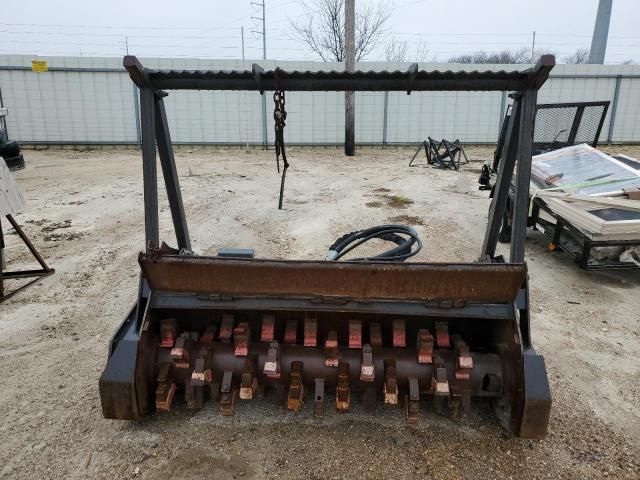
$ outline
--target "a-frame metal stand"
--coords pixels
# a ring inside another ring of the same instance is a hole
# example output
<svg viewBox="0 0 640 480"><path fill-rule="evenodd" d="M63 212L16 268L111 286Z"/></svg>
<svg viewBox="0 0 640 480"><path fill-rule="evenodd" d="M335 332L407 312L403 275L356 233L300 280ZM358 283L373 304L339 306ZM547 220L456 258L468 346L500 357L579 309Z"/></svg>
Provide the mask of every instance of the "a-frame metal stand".
<svg viewBox="0 0 640 480"><path fill-rule="evenodd" d="M144 199L145 207L145 243L148 248L159 248L158 192L157 187L156 146L159 155L178 247L180 249L191 250L191 245L176 167L174 155L163 98L167 95L164 91L153 88L142 67L135 57L125 57L124 66L135 80L140 89L140 104L143 166Z"/></svg>
<svg viewBox="0 0 640 480"><path fill-rule="evenodd" d="M513 209L513 223L511 237L510 262L519 263L524 261L524 244L526 235L528 203L531 169L532 132L536 106L537 90L532 88L513 94L514 101L507 129L506 137L502 152L503 161L500 162L495 190L489 212L489 220L486 231L481 254L481 258L493 258L495 254L499 231L506 209L513 178L513 188L515 195Z"/></svg>
<svg viewBox="0 0 640 480"><path fill-rule="evenodd" d="M40 269L25 270L19 271L4 271L4 259L2 255L5 245L1 219L0 222L0 253L0 282L0 303L1 303L43 278L53 274L55 270L49 267L29 239L20 226L15 220L12 215L8 214L6 218L9 223L40 265ZM5 289L4 281L8 279L25 279L32 278L32 280L21 286L7 293Z"/></svg>

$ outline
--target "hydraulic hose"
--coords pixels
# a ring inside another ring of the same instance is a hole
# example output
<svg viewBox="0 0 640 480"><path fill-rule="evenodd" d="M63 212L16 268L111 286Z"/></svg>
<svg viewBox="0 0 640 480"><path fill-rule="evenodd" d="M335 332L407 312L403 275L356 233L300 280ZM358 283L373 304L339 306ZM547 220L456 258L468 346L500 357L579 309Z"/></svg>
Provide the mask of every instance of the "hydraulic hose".
<svg viewBox="0 0 640 480"><path fill-rule="evenodd" d="M332 261L337 261L356 248L368 241L374 239L379 239L392 242L397 245L374 256L348 259L351 261L403 261L417 254L422 249L422 243L414 229L405 225L382 225L348 233L336 240L329 250L325 259Z"/></svg>

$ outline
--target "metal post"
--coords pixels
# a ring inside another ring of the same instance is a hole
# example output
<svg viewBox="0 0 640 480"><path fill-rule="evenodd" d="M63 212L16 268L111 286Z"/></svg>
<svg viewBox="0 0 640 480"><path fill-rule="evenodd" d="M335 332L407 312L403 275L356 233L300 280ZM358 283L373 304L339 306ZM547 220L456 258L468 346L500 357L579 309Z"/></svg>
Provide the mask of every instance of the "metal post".
<svg viewBox="0 0 640 480"><path fill-rule="evenodd" d="M265 150L268 148L267 119L266 97L266 93L262 93L262 106L263 128L263 146ZM266 49L266 25L265 6L266 0L263 0L261 4L262 6L262 22L263 28L262 32L263 42L263 60L266 60L267 56Z"/></svg>
<svg viewBox="0 0 640 480"><path fill-rule="evenodd" d="M174 228L179 249L184 249L191 250L190 238L183 204L175 160L168 124L166 114L163 97L156 97L155 104L155 121L158 150Z"/></svg>
<svg viewBox="0 0 640 480"><path fill-rule="evenodd" d="M263 130L263 148L266 150L268 147L267 123L266 97L266 92L261 95L262 122Z"/></svg>
<svg viewBox="0 0 640 480"><path fill-rule="evenodd" d="M589 64L604 64L608 37L612 6L612 0L599 0L599 2L589 56Z"/></svg>
<svg viewBox="0 0 640 480"><path fill-rule="evenodd" d="M531 60L532 64L534 62L535 54L535 46L536 32L534 29L533 34L531 52Z"/></svg>
<svg viewBox="0 0 640 480"><path fill-rule="evenodd" d="M139 150L141 147L142 142L141 137L140 112L138 89L136 85L132 83L133 92L134 110L135 114L136 128L136 142Z"/></svg>
<svg viewBox="0 0 640 480"><path fill-rule="evenodd" d="M244 33L244 28L245 27L241 26L241 44L242 60L245 61L245 52Z"/></svg>
<svg viewBox="0 0 640 480"><path fill-rule="evenodd" d="M143 178L145 221L145 247L150 248L159 247L159 242L158 199L157 186L156 148L155 127L155 116L154 93L152 89L148 87L140 88L141 126L143 167Z"/></svg>
<svg viewBox="0 0 640 480"><path fill-rule="evenodd" d="M519 122L521 111L520 99L518 95L514 100L510 117L507 125L507 129L497 176L494 193L490 207L488 218L488 222L483 243L480 259L483 262L487 257L494 258L501 224L504 217L516 160L518 149Z"/></svg>
<svg viewBox="0 0 640 480"><path fill-rule="evenodd" d="M345 50L344 54L345 64L345 71L350 72L354 71L355 65L355 0L345 0ZM345 91L345 154L352 157L355 153L355 96L353 91Z"/></svg>
<svg viewBox="0 0 640 480"><path fill-rule="evenodd" d="M6 117L2 117L2 121L3 123L6 140L8 141L9 139L8 129L6 121ZM0 87L0 108L2 108L4 107L2 94L2 90Z"/></svg>
<svg viewBox="0 0 640 480"><path fill-rule="evenodd" d="M499 126L498 131L500 132L501 131L503 122L505 118L505 116L507 105L507 93L508 92L505 91L501 92L501 105L500 109Z"/></svg>
<svg viewBox="0 0 640 480"><path fill-rule="evenodd" d="M583 113L584 115L585 105L577 107L577 109L574 118L567 140L568 145L574 145L577 136L578 130L582 121Z"/></svg>
<svg viewBox="0 0 640 480"><path fill-rule="evenodd" d="M533 126L536 112L537 90L533 89L528 89L523 92L518 137L517 169L516 176L516 192L514 205L510 255L510 262L519 263L524 261L526 233L528 217L529 192L531 172Z"/></svg>
<svg viewBox="0 0 640 480"><path fill-rule="evenodd" d="M617 109L619 98L622 79L621 75L616 76L616 81L610 117L610 122L608 131L607 140L608 144L611 145L613 140L613 136L616 117Z"/></svg>
<svg viewBox="0 0 640 480"><path fill-rule="evenodd" d="M387 142L388 117L388 98L389 92L385 90L384 95L384 99L383 122L383 135L382 139L383 149Z"/></svg>

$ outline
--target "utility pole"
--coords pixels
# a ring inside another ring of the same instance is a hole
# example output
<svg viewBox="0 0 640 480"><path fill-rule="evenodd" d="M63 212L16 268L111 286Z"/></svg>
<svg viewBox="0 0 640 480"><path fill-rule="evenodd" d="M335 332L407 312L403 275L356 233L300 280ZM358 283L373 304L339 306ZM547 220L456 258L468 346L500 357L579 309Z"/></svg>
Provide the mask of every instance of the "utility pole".
<svg viewBox="0 0 640 480"><path fill-rule="evenodd" d="M252 19L258 20L262 20L262 32L254 31L252 29L252 33L262 34L263 42L263 58L265 61L267 57L266 48L266 21L265 8L266 0L262 0L262 3L254 2L249 2L253 5L260 6L262 7L262 17L252 17ZM262 93L262 98L263 136L263 147L266 151L268 142L267 131L267 125L266 94Z"/></svg>
<svg viewBox="0 0 640 480"><path fill-rule="evenodd" d="M244 33L244 28L245 27L241 26L241 40L242 58L243 62L245 59L245 52Z"/></svg>
<svg viewBox="0 0 640 480"><path fill-rule="evenodd" d="M604 64L612 7L612 0L599 0L599 2L595 24L592 39L588 63L593 64Z"/></svg>
<svg viewBox="0 0 640 480"><path fill-rule="evenodd" d="M345 0L345 51L344 56L346 72L353 72L355 68L355 0ZM353 91L345 91L345 155L350 156L355 156L355 96Z"/></svg>
<svg viewBox="0 0 640 480"><path fill-rule="evenodd" d="M126 54L129 55L128 38L128 36L125 36L125 42L126 50Z"/></svg>
<svg viewBox="0 0 640 480"><path fill-rule="evenodd" d="M265 6L266 0L262 0L262 11L263 41L263 59L267 60L266 59L266 21Z"/></svg>
<svg viewBox="0 0 640 480"><path fill-rule="evenodd" d="M534 54L535 56L535 44L536 32L534 29L533 34L532 44L531 51L531 63L535 63Z"/></svg>

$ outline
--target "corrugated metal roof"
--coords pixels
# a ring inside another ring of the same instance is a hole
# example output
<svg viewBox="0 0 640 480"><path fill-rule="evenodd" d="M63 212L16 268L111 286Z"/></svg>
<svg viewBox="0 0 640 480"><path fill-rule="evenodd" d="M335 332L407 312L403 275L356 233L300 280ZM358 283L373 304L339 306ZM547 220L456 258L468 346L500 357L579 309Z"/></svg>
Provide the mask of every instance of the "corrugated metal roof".
<svg viewBox="0 0 640 480"><path fill-rule="evenodd" d="M252 71L200 70L167 70L145 69L135 57L126 56L123 63L138 86L148 86L158 89L235 90L270 90L281 89L294 91L406 91L485 90L489 91L516 90L527 88L538 88L547 78L550 70L555 64L554 56L543 56L536 66L527 70L499 71L450 71L418 71L418 65L414 64L406 71L361 71L349 72L332 70L328 71L288 71L280 69L266 71L254 63Z"/></svg>
<svg viewBox="0 0 640 480"><path fill-rule="evenodd" d="M349 72L332 70L328 71L289 71L277 69L275 70L263 71L259 74L264 78L314 79L333 79L337 80L356 79L376 80L381 79L407 79L411 78L420 79L486 79L490 80L501 79L511 79L516 80L526 78L531 75L532 70L496 71L487 70L483 71L476 70L470 71L454 71L450 70L444 71L419 71L412 73L405 71L361 71ZM248 70L240 71L216 70L164 70L146 69L145 72L153 79L255 79L254 73Z"/></svg>

